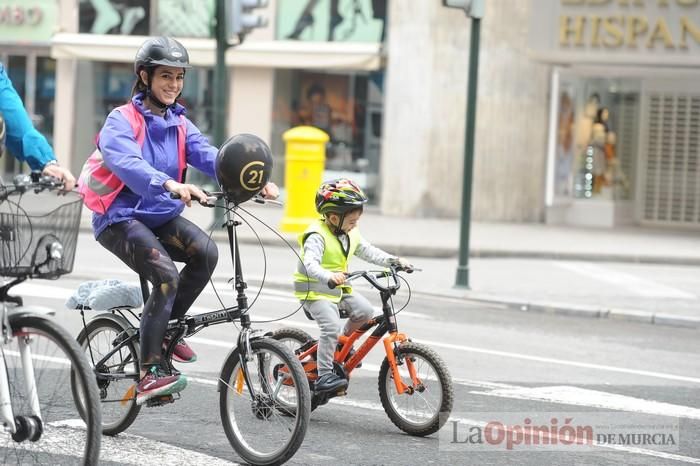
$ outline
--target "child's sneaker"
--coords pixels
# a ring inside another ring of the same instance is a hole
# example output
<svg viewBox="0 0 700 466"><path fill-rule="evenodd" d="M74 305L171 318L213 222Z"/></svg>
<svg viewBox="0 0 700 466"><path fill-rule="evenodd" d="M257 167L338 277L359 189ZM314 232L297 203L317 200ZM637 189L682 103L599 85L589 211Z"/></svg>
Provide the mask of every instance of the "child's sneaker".
<svg viewBox="0 0 700 466"><path fill-rule="evenodd" d="M188 344L184 340L180 339L180 340L176 345L173 352L172 359L177 362L182 363L191 363L196 362L197 358L196 354ZM169 339L165 339L163 343L163 350L165 351L169 343Z"/></svg>
<svg viewBox="0 0 700 466"><path fill-rule="evenodd" d="M334 373L328 372L320 376L316 381L314 386L314 390L321 393L328 392L333 392L338 390L347 388L348 384L348 380L344 378L340 377Z"/></svg>
<svg viewBox="0 0 700 466"><path fill-rule="evenodd" d="M181 375L169 375L162 371L161 366L153 365L148 371L144 377L139 382L136 387L136 401L137 405L141 405L150 398L177 393L183 390L187 384L187 380L185 376Z"/></svg>

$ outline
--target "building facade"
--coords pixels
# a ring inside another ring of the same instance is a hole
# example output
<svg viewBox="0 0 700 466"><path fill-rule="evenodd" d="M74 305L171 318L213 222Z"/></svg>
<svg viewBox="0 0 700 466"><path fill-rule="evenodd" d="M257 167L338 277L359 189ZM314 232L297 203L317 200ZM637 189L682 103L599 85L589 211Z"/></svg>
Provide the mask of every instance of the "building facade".
<svg viewBox="0 0 700 466"><path fill-rule="evenodd" d="M700 0L487 0L481 35L472 211L475 220L540 222L603 226L646 224L697 227L700 223L700 174L699 170L700 96ZM302 123L317 126L330 134L325 177L344 175L356 177L385 215L455 217L461 215L462 177L470 21L460 10L444 8L439 1L409 2L405 0L272 0L264 11L270 25L249 35L242 45L228 49L228 134L252 132L269 140L275 159L274 181L284 181L283 131ZM188 73L183 98L195 123L207 134L213 129L214 8L214 0L187 2L172 0L0 0L0 53L29 108L53 142L59 159L77 172L92 150L94 137L110 109L128 100L133 82L133 56L147 35L173 35L189 49L194 69Z"/></svg>

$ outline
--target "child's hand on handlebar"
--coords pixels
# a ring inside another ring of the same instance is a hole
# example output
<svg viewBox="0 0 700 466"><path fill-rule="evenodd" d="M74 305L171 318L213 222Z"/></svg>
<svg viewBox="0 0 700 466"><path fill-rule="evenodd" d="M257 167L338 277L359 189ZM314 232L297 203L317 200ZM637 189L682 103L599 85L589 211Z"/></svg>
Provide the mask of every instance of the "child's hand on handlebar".
<svg viewBox="0 0 700 466"><path fill-rule="evenodd" d="M198 186L191 184L185 184L179 183L173 180L168 180L163 185L166 190L179 196L181 201L191 208L191 202L193 199L205 203L208 197Z"/></svg>
<svg viewBox="0 0 700 466"><path fill-rule="evenodd" d="M346 282L346 274L342 272L336 272L331 275L329 282L331 282L338 286Z"/></svg>
<svg viewBox="0 0 700 466"><path fill-rule="evenodd" d="M403 258L399 257L398 257L394 259L393 263L398 266L399 266L399 268L404 270L409 273L413 271L414 267L410 262Z"/></svg>

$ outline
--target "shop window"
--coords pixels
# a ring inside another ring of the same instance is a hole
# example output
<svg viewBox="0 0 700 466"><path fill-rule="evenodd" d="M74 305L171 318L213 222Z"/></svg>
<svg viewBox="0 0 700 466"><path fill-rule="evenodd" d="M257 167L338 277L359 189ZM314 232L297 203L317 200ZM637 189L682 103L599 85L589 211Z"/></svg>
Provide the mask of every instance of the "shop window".
<svg viewBox="0 0 700 466"><path fill-rule="evenodd" d="M273 137L272 146L274 154L283 154L282 134L288 129L296 126L307 125L317 127L330 135L326 149L325 178L344 176L352 177L366 190L372 199L376 201L381 131L382 95L381 91L382 73L366 75L334 74L299 71L278 71L276 75L273 117Z"/></svg>
<svg viewBox="0 0 700 466"><path fill-rule="evenodd" d="M150 9L150 0L80 0L79 7L79 33L103 34L142 35L149 35Z"/></svg>
<svg viewBox="0 0 700 466"><path fill-rule="evenodd" d="M53 134L55 107L56 71L56 60L45 57L38 57L36 69L35 105L36 127L43 134L52 142Z"/></svg>
<svg viewBox="0 0 700 466"><path fill-rule="evenodd" d="M383 42L385 37L387 10L387 0L278 0L276 39L285 40L354 42Z"/></svg>
<svg viewBox="0 0 700 466"><path fill-rule="evenodd" d="M635 80L574 77L562 80L559 97L556 139L554 193L558 199L572 199L630 200L633 196L633 178L639 151L637 145L639 130L638 114L640 101L639 82Z"/></svg>

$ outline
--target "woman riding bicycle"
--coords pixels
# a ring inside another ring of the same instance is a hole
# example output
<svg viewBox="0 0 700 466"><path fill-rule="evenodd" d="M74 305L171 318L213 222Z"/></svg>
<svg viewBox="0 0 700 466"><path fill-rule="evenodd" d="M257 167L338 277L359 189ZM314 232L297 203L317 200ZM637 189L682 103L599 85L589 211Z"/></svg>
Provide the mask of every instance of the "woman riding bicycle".
<svg viewBox="0 0 700 466"><path fill-rule="evenodd" d="M193 199L206 199L205 193L195 185L184 183L185 164L189 164L216 179L215 161L218 151L185 115L185 108L176 102L182 92L186 70L190 68L187 50L176 40L165 37L149 38L141 47L136 55L134 66L136 77L130 102L109 114L99 134L98 146L104 165L124 184L106 205L104 212L95 211L92 222L96 240L152 284L152 292L144 305L140 326L141 378L136 388L138 405L153 397L180 392L188 383L182 374L167 374L161 367L162 349L168 342L164 340L168 320L182 318L204 288L216 265L218 257L217 247L200 228L180 215L185 205L190 206ZM108 190L95 178L80 179L81 187L89 196L101 196ZM181 362L194 362L197 356L183 340L175 347L174 360ZM260 192L264 197L277 198L279 188L269 182ZM179 273L173 261L184 262L185 266ZM176 193L181 199L172 199L169 193Z"/></svg>

